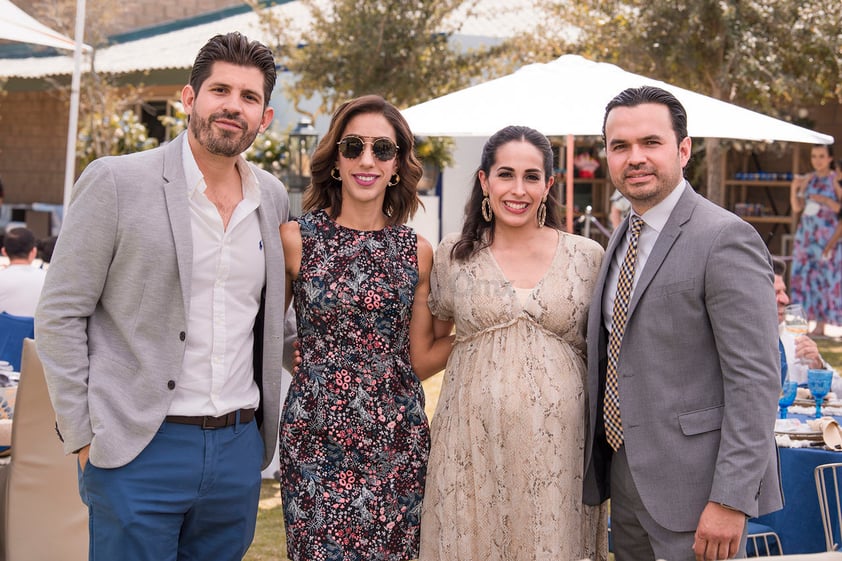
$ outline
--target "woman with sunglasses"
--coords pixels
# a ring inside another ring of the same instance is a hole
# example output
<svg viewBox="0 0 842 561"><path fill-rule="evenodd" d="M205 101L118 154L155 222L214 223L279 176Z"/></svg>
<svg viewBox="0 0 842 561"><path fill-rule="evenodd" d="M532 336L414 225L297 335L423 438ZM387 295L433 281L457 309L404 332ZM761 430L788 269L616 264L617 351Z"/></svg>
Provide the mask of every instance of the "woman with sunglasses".
<svg viewBox="0 0 842 561"><path fill-rule="evenodd" d="M589 306L603 253L602 246L589 239L561 232L551 144L542 133L527 127L509 126L490 136L483 149L461 234L447 235L437 249L431 280L430 308L437 319L455 320L456 340L448 361L432 427L432 440L421 528L420 561L472 561L605 559L607 555L606 530L599 510L583 505L585 334Z"/></svg>
<svg viewBox="0 0 842 561"><path fill-rule="evenodd" d="M296 561L347 559L411 560L418 555L420 513L429 447L429 432L420 377L428 376L443 368L451 344L448 324L440 324L440 339L434 343L433 321L427 303L433 252L431 245L404 224L419 206L416 187L423 171L414 153L412 132L398 110L377 95L356 98L340 106L311 160L312 182L304 196L305 215L282 226L281 233L286 260L287 302L293 297L302 360L295 373L285 403L280 432L281 483L289 559Z"/></svg>

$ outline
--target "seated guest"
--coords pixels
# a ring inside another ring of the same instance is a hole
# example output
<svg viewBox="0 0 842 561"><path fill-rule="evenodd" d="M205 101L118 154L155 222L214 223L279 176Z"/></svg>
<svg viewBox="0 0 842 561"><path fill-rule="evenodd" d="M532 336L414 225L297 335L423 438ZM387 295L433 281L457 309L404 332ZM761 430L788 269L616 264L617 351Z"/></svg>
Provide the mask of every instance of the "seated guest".
<svg viewBox="0 0 842 561"><path fill-rule="evenodd" d="M4 269L0 270L0 311L19 316L33 316L40 296L46 273L43 269L33 267L32 263L36 256L36 240L32 232L25 228L15 228L5 233L1 253L9 259L9 266Z"/></svg>
<svg viewBox="0 0 842 561"><path fill-rule="evenodd" d="M828 369L833 371L832 391L838 395L842 395L842 380L839 375L822 357L815 342L805 334L795 338L794 356L786 355L785 360L782 355L782 364L792 365L797 360L804 361L809 369ZM786 272L786 263L781 259L773 258L774 280L778 316L781 332L783 328L784 315L786 306L790 304L790 299L787 293L787 288L783 277ZM795 380L806 383L806 380ZM783 378L786 373L781 373Z"/></svg>
<svg viewBox="0 0 842 561"><path fill-rule="evenodd" d="M56 244L57 236L51 236L41 240L37 243L38 257L41 261L41 269L47 269L51 260L54 249Z"/></svg>

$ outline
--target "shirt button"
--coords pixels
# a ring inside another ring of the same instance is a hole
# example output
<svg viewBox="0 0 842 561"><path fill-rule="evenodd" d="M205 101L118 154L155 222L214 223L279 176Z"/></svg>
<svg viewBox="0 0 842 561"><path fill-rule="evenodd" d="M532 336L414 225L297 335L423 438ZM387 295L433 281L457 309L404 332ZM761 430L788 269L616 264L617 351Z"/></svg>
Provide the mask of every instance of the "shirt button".
<svg viewBox="0 0 842 561"><path fill-rule="evenodd" d="M182 330L179 334L179 337L180 341L185 341L186 337L186 333L183 331Z"/></svg>
<svg viewBox="0 0 842 561"><path fill-rule="evenodd" d="M174 389L176 385L174 381L173 380L169 380L167 384L168 389L172 390Z"/></svg>

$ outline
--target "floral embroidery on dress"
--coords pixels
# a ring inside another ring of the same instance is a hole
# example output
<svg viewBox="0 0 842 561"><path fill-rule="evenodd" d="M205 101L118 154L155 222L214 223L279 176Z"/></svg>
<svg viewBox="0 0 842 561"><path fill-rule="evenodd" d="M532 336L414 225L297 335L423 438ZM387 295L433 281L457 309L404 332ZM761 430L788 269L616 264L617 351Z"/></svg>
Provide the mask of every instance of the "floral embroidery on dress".
<svg viewBox="0 0 842 561"><path fill-rule="evenodd" d="M296 561L406 560L417 558L421 507L429 448L429 433L422 386L411 368L409 357L409 323L418 276L415 232L404 225L376 231L359 231L341 227L320 210L298 218L302 240L302 264L293 289L302 359L287 396L281 423L280 448L283 501L289 559Z"/></svg>

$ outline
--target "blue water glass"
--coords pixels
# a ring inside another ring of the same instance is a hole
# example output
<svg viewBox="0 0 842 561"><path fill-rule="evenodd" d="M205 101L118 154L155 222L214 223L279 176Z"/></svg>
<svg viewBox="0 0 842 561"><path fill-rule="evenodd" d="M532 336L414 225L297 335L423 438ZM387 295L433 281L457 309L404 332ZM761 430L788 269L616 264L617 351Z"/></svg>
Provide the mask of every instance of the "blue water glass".
<svg viewBox="0 0 842 561"><path fill-rule="evenodd" d="M787 419L787 408L792 405L796 398L798 386L797 382L787 379L782 385L782 392L779 399L780 415L780 419Z"/></svg>
<svg viewBox="0 0 842 561"><path fill-rule="evenodd" d="M825 396L830 392L832 380L832 371L824 369L808 369L808 387L816 402L816 418L821 418L821 407Z"/></svg>

